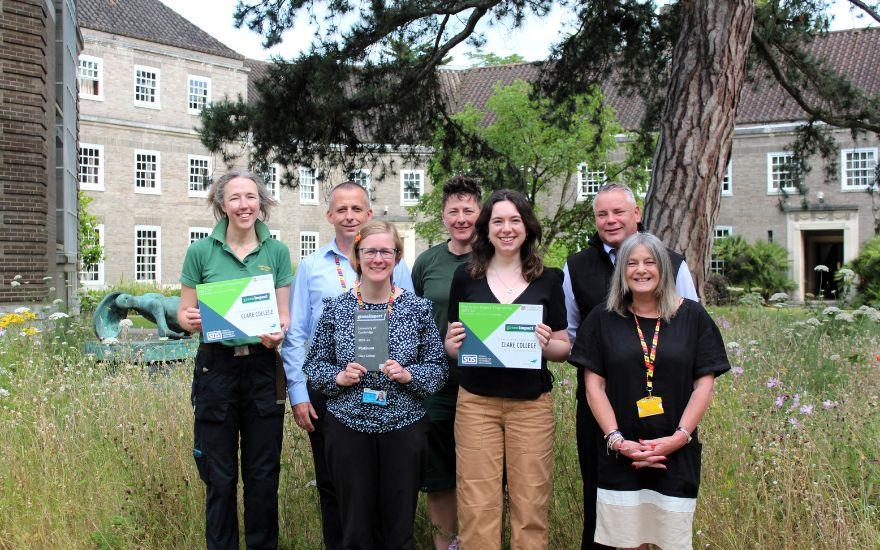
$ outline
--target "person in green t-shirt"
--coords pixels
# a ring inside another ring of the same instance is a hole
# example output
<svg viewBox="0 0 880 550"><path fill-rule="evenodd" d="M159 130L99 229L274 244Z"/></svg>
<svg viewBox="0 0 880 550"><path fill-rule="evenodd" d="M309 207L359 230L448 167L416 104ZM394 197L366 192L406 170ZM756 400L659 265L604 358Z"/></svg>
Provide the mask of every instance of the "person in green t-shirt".
<svg viewBox="0 0 880 550"><path fill-rule="evenodd" d="M229 172L211 185L208 198L218 222L211 235L195 242L188 248L181 274L181 298L177 318L182 328L189 332L201 331L202 323L195 287L199 284L269 274L273 275L281 332L200 345L196 357L191 396L195 419L193 455L201 478L206 486L206 546L210 549L238 548L237 496L239 440L241 447L241 471L244 484L245 536L247 548L276 548L278 544L278 491L284 412L284 383L277 374L283 375L277 350L290 323L289 301L292 266L287 246L271 237L269 229L259 218L268 219L269 208L275 204L258 175L246 172Z"/></svg>
<svg viewBox="0 0 880 550"><path fill-rule="evenodd" d="M449 295L453 274L458 266L470 261L474 227L481 208L481 190L473 179L462 176L454 176L443 187L441 219L450 236L447 241L430 248L420 255L415 262L412 273L414 287L417 295L432 300L433 317L444 340L448 324L447 313ZM449 360L449 381L440 391L426 399L425 405L430 421L428 436L429 449L422 490L427 493L429 515L435 527L434 542L436 550L455 549L457 543L455 478L456 472L454 430L455 412L458 388L456 362Z"/></svg>

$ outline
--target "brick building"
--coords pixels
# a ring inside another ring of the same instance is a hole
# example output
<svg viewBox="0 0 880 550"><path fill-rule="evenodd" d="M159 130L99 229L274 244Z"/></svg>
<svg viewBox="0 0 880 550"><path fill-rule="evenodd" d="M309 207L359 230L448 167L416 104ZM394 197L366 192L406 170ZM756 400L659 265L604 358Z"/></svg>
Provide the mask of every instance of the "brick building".
<svg viewBox="0 0 880 550"><path fill-rule="evenodd" d="M77 227L76 147L77 129L76 64L82 43L76 27L76 6L74 0L4 0L0 5L0 303L3 307L58 297L70 302L76 289Z"/></svg>

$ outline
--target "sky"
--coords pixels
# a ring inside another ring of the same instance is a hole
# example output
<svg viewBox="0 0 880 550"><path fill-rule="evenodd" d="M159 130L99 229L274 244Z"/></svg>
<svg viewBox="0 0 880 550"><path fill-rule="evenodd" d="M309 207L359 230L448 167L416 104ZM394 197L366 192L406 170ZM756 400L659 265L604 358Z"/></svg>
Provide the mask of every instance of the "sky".
<svg viewBox="0 0 880 550"><path fill-rule="evenodd" d="M274 55L290 58L307 49L313 36L313 27L306 21L300 21L294 30L285 33L283 43L269 50L262 48L260 35L245 28L235 29L233 25L233 12L237 0L160 0L165 4L234 50L248 57L265 60ZM544 18L531 17L523 27L514 31L502 25L490 28L480 28L487 40L482 50L502 56L517 54L530 61L545 59L549 54L550 48L567 29L565 18L567 13L557 8L553 10ZM837 30L868 26L868 18L857 19L850 11L846 0L838 0L832 9L832 30ZM467 66L471 63L466 54L474 49L462 43L452 51L453 66Z"/></svg>

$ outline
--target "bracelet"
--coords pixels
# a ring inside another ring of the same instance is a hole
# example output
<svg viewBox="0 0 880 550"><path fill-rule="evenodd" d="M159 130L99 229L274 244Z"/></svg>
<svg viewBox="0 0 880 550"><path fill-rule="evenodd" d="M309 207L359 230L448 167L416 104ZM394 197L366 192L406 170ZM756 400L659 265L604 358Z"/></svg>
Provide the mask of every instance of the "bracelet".
<svg viewBox="0 0 880 550"><path fill-rule="evenodd" d="M610 431L605 435L604 434L603 439L607 441L612 435L616 434L620 434L622 435L619 429L615 428Z"/></svg>
<svg viewBox="0 0 880 550"><path fill-rule="evenodd" d="M622 433L618 430L613 430L605 437L606 441L606 453L610 455L610 452L613 451L617 454L619 451L614 451L613 447L615 443L622 443L625 439Z"/></svg>
<svg viewBox="0 0 880 550"><path fill-rule="evenodd" d="M686 444L691 442L692 440L691 432L690 432L682 426L678 426L675 431L680 431L682 432L686 435L687 439Z"/></svg>

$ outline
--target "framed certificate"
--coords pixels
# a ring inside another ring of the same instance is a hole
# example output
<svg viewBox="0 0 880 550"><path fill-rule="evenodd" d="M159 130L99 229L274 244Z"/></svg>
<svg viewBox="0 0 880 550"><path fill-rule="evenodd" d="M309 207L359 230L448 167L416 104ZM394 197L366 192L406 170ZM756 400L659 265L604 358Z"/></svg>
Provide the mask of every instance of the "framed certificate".
<svg viewBox="0 0 880 550"><path fill-rule="evenodd" d="M225 340L250 337L281 331L274 285L274 277L270 274L196 285L198 304L202 319L202 342L217 342Z"/></svg>
<svg viewBox="0 0 880 550"><path fill-rule="evenodd" d="M536 325L542 322L543 309L542 305L499 304L479 303L459 303L459 319L464 326L466 336L458 353L458 365L462 367L484 367L540 369L542 352L535 331Z"/></svg>

